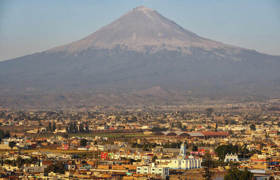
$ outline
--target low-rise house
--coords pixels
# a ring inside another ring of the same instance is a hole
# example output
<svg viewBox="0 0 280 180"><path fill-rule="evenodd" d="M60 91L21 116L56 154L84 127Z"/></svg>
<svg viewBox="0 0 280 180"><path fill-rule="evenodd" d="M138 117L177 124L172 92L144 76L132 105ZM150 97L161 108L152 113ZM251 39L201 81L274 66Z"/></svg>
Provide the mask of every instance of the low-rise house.
<svg viewBox="0 0 280 180"><path fill-rule="evenodd" d="M238 155L236 154L231 154L233 153L229 154L226 154L224 161L225 162L239 162Z"/></svg>
<svg viewBox="0 0 280 180"><path fill-rule="evenodd" d="M136 173L139 174L144 174L149 175L147 174L154 175L160 175L162 178L166 178L169 174L169 168L156 166L153 162L151 165L147 166L138 166L136 169Z"/></svg>

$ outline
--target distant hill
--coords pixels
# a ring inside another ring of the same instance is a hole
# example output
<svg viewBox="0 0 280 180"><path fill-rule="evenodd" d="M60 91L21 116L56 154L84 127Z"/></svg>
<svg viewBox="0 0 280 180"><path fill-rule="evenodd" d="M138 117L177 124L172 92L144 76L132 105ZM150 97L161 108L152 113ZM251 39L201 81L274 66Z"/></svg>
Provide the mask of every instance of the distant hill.
<svg viewBox="0 0 280 180"><path fill-rule="evenodd" d="M201 37L196 34L181 27L174 22L164 17L154 10L144 7L137 7L110 24L90 35L78 41L42 52L6 61L0 63L0 103L6 106L13 105L43 106L69 105L77 103L82 105L97 104L123 104L182 103L192 97L233 97L253 96L280 97L280 57L260 53L256 51L229 45Z"/></svg>

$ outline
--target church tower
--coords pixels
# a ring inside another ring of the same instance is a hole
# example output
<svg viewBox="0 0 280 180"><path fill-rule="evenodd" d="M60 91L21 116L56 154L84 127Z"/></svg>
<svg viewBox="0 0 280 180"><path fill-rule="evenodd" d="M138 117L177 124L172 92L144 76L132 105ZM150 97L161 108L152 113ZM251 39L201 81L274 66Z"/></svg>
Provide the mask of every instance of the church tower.
<svg viewBox="0 0 280 180"><path fill-rule="evenodd" d="M180 149L179 157L184 158L186 157L186 147L185 143L182 143Z"/></svg>

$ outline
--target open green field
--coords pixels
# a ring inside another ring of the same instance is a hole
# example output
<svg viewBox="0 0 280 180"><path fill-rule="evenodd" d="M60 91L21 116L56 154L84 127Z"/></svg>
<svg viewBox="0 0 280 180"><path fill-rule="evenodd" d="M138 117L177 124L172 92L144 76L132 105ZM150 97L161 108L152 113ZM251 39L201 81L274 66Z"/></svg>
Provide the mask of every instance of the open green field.
<svg viewBox="0 0 280 180"><path fill-rule="evenodd" d="M51 153L68 154L92 154L96 151L88 151L72 150L68 150L52 149L33 149L31 150L21 150L21 153L26 153L30 154L28 153L38 152ZM18 153L18 150L13 150L9 149L11 150L0 150L0 154L3 154L7 152L10 153Z"/></svg>
<svg viewBox="0 0 280 180"><path fill-rule="evenodd" d="M149 137L152 135L146 135L142 133L78 133L76 134L67 134L71 137L90 137L94 138L96 136L112 138L130 138L145 137Z"/></svg>
<svg viewBox="0 0 280 180"><path fill-rule="evenodd" d="M153 135L148 135L141 133L137 132L139 133L71 133L67 134L69 138L70 137L84 137L94 138L96 136L112 138L137 138L146 137L150 137ZM49 138L57 136L61 136L58 134L45 133L42 133L38 134L31 134L27 135L28 137L35 138Z"/></svg>

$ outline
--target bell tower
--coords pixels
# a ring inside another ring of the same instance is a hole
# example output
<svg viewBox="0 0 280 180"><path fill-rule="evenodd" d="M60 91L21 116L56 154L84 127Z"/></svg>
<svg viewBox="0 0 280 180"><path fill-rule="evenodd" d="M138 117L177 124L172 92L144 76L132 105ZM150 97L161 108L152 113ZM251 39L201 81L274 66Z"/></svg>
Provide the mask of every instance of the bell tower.
<svg viewBox="0 0 280 180"><path fill-rule="evenodd" d="M182 143L180 149L179 157L184 158L186 157L186 147L185 143Z"/></svg>

